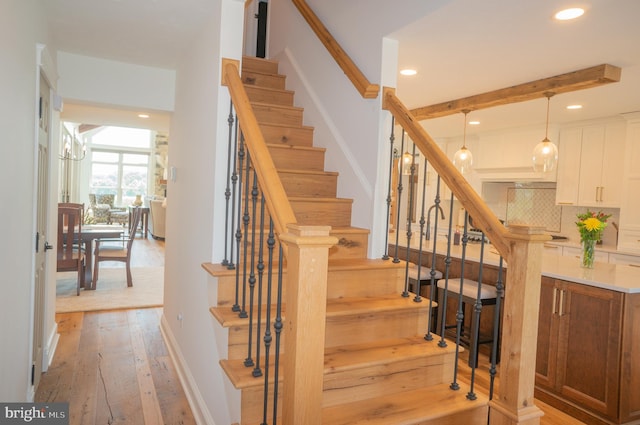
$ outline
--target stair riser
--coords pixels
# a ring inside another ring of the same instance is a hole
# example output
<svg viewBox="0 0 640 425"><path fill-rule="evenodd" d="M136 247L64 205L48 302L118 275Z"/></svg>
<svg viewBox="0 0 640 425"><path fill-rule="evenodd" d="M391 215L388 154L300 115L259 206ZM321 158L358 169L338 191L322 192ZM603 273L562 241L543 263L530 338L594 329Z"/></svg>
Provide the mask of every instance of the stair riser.
<svg viewBox="0 0 640 425"><path fill-rule="evenodd" d="M384 338L393 338L410 337L424 333L427 327L427 311L421 308L408 310L379 312L374 314L328 317L326 325L325 346L329 347L370 342ZM245 325L229 327L228 359L243 359L248 356L247 341L249 337L248 319ZM256 341L257 324L253 324L252 339ZM284 344L285 332L282 333L281 352L284 353ZM261 326L260 339L261 341L265 328L264 322ZM275 338L272 326L271 334Z"/></svg>
<svg viewBox="0 0 640 425"><path fill-rule="evenodd" d="M242 62L242 71L248 71L257 72L271 74L278 74L278 62L248 56L244 56Z"/></svg>
<svg viewBox="0 0 640 425"><path fill-rule="evenodd" d="M298 108L288 107L283 106L252 103L254 113L258 122L262 122L276 124L291 126L302 126L303 122L303 110Z"/></svg>
<svg viewBox="0 0 640 425"><path fill-rule="evenodd" d="M351 203L343 202L319 202L313 199L307 200L299 200L291 200L291 204L295 214L298 224L309 225L328 225L334 227L349 227L351 224Z"/></svg>
<svg viewBox="0 0 640 425"><path fill-rule="evenodd" d="M411 363L401 362L369 368L364 368L352 371L327 374L324 378L323 407L333 406L379 396L396 391L408 391L449 381L453 371L453 356L448 354L417 359L411 359ZM264 394L263 390L264 380L262 376L256 379L256 387L243 389L241 394L242 416L242 423L260 423L263 413ZM268 398L268 406L273 406L272 391ZM282 394L282 381L278 386L278 393ZM279 403L278 418L281 414L281 403ZM273 389L273 382L268 386ZM272 368L269 373L273 376ZM262 373L266 373L263 366ZM271 410L268 417L271 418Z"/></svg>
<svg viewBox="0 0 640 425"><path fill-rule="evenodd" d="M324 379L323 406L332 406L382 396L390 393L413 390L433 385L449 382L453 375L454 357L451 353L443 353L443 354L410 359L386 364L360 368L348 371L327 374Z"/></svg>
<svg viewBox="0 0 640 425"><path fill-rule="evenodd" d="M277 126L264 123L259 123L259 125L266 143L273 144L281 144L295 146L302 146L311 147L313 144L313 127L304 127L294 126L290 127L282 126Z"/></svg>
<svg viewBox="0 0 640 425"><path fill-rule="evenodd" d="M331 198L337 197L337 180L338 176L334 174L307 174L299 173L279 172L280 179L287 195L291 197L305 196Z"/></svg>
<svg viewBox="0 0 640 425"><path fill-rule="evenodd" d="M300 149L295 149L284 147L269 146L269 150L275 165L277 169L297 169L315 171L324 171L324 151L320 150Z"/></svg>
<svg viewBox="0 0 640 425"><path fill-rule="evenodd" d="M294 93L290 91L278 90L268 90L258 86L246 85L245 88L250 101L252 102L273 104L285 106L293 106L294 97Z"/></svg>
<svg viewBox="0 0 640 425"><path fill-rule="evenodd" d="M397 310L381 312L366 313L350 316L327 317L326 328L325 347L335 347L343 345L365 343L388 338L410 337L424 333L427 327L428 303L422 303L424 308L397 311Z"/></svg>
<svg viewBox="0 0 640 425"><path fill-rule="evenodd" d="M368 234L362 233L349 233L331 232L331 236L335 236L338 240L338 244L329 248L329 260L340 259L357 259L366 258L368 246ZM264 262L267 262L268 258L267 242L265 233L264 240L264 249L263 247ZM277 260L279 246L277 240L274 249L274 260ZM258 259L259 251L256 247L256 265ZM244 258L244 251L241 251L240 258ZM249 243L251 243L251 234L249 237ZM234 260L236 257L235 250L234 252Z"/></svg>
<svg viewBox="0 0 640 425"><path fill-rule="evenodd" d="M246 85L252 85L277 89L285 89L285 77L281 75L265 74L243 70L241 76L242 82Z"/></svg>
<svg viewBox="0 0 640 425"><path fill-rule="evenodd" d="M234 326L229 328L228 339L228 360L241 359L246 359L248 355L248 348L247 343L249 327L248 326ZM252 356L255 362L255 346L257 334L257 325L254 324L252 332ZM273 326L270 327L272 338L271 355L275 352L276 335ZM264 355L264 347L262 343L265 331L265 323L262 323L260 332L261 350L261 354ZM280 338L281 342L280 353L284 353L285 339L285 332L282 332Z"/></svg>
<svg viewBox="0 0 640 425"><path fill-rule="evenodd" d="M327 290L327 299L384 295L392 293L401 294L403 290L402 280L397 269L376 269L367 270L349 270L329 271ZM230 307L235 304L235 292L236 280L235 276L225 276L218 278L218 307ZM265 273L263 281L262 301L266 304L267 296L267 278ZM287 276L286 270L283 274L283 299L286 294ZM258 285L254 290L254 304L258 302ZM242 291L243 269L240 268L240 292ZM278 276L277 271L272 278L274 286L277 284ZM272 296L275 301L275 286L272 290ZM247 289L247 306L250 293ZM259 283L259 276L256 275L257 284ZM239 305L243 300L239 298ZM366 281L366 285L360 284Z"/></svg>
<svg viewBox="0 0 640 425"><path fill-rule="evenodd" d="M264 392L263 387L254 387L256 388L243 389L241 393L241 404L242 408L241 413L241 424L259 424L263 423ZM273 394L273 385L270 385L270 388L267 405L269 406L267 422L268 424L272 424ZM278 386L278 392L280 396L278 406L278 413L277 417L281 419L282 409L282 400L283 388L282 381ZM264 382L263 378L258 378L263 384ZM270 371L271 376L274 371ZM279 373L283 373L281 369Z"/></svg>

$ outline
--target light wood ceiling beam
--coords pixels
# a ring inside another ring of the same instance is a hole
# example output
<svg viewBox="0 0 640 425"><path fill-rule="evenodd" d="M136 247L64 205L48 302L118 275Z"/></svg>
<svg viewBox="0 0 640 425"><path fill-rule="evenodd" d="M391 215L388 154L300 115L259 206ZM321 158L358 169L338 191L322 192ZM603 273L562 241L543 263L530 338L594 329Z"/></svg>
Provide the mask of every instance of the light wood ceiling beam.
<svg viewBox="0 0 640 425"><path fill-rule="evenodd" d="M467 110L471 111L530 100L545 97L545 93L550 92L557 94L580 90L620 81L621 73L621 68L607 64L597 66L513 86L438 104L411 109L412 114L419 120L431 119L455 114Z"/></svg>

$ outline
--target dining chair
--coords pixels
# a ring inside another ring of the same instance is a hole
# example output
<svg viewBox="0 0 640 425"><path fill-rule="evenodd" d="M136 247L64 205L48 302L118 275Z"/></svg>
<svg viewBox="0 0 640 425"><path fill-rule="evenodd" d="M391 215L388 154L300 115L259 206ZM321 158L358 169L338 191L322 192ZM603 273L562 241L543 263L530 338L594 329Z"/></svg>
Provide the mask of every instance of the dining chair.
<svg viewBox="0 0 640 425"><path fill-rule="evenodd" d="M57 272L72 271L78 271L77 286L77 295L79 295L81 287L84 287L85 265L86 267L85 256L81 246L82 223L83 209L76 206L58 206L58 212L57 257Z"/></svg>
<svg viewBox="0 0 640 425"><path fill-rule="evenodd" d="M81 213L81 221L84 225L85 223L85 204L83 203L75 203L65 202L67 203L60 202L59 204L58 202L58 207L65 207L76 208L80 209Z"/></svg>
<svg viewBox="0 0 640 425"><path fill-rule="evenodd" d="M129 226L129 231L123 244L123 238L95 239L93 283L93 287L97 289L97 283L99 275L99 263L107 261L113 261L124 262L126 266L127 287L133 286L130 263L132 246L135 239L135 229L137 228L141 214L140 208L135 208L132 214L131 222Z"/></svg>

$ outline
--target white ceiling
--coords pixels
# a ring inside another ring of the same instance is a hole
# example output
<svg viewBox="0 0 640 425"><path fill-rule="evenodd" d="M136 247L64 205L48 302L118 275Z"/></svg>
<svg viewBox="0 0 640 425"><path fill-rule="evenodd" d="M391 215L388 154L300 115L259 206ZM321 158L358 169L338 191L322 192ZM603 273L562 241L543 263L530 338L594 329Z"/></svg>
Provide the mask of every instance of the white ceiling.
<svg viewBox="0 0 640 425"><path fill-rule="evenodd" d="M400 41L399 67L413 67L419 71L416 77L398 77L397 94L410 109L481 93L606 63L623 68L621 82L601 87L555 96L551 101L551 124L610 116L640 110L640 26L637 22L640 12L640 0L453 0L441 2L442 6L431 14L392 35ZM57 48L68 52L150 66L174 69L185 46L192 42L204 24L203 18L213 13L214 3L207 0L42 0ZM528 102L469 113L469 119L479 119L482 125L467 129L470 133L545 122L546 98ZM454 116L422 122L433 137L455 136L462 133L463 123L462 113ZM552 14L562 6L576 4L586 6L587 14L576 21L560 23L552 19ZM571 112L563 108L570 103L582 103L583 110Z"/></svg>

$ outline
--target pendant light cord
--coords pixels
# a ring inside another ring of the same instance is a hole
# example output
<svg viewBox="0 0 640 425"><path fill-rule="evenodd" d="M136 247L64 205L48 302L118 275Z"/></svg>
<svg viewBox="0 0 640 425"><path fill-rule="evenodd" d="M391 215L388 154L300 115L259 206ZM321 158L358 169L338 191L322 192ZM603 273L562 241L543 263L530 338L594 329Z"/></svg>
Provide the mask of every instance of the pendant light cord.
<svg viewBox="0 0 640 425"><path fill-rule="evenodd" d="M545 95L547 98L548 103L547 106L546 122L545 137L544 141L549 141L548 136L549 121L550 111L550 98L556 93L550 92L546 92Z"/></svg>
<svg viewBox="0 0 640 425"><path fill-rule="evenodd" d="M465 110L461 111L464 113L464 118L463 137L463 149L467 149L466 146L466 137L467 119L467 115L469 112L469 110Z"/></svg>

